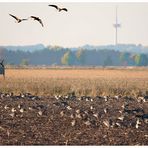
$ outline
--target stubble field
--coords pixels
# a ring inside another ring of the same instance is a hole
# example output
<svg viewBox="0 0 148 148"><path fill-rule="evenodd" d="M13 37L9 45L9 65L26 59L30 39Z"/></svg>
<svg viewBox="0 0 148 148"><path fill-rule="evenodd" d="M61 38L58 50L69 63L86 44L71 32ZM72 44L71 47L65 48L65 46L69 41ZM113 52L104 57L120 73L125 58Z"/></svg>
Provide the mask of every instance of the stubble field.
<svg viewBox="0 0 148 148"><path fill-rule="evenodd" d="M6 78L4 82L1 76L0 90L4 92L9 92L13 91L14 93L29 92L34 94L53 95L62 94L66 94L74 91L78 95L94 95L92 96L101 95L117 95L122 94L133 95L137 95L140 93L146 93L148 90L148 69L138 69L55 69L18 69L10 69L6 70Z"/></svg>

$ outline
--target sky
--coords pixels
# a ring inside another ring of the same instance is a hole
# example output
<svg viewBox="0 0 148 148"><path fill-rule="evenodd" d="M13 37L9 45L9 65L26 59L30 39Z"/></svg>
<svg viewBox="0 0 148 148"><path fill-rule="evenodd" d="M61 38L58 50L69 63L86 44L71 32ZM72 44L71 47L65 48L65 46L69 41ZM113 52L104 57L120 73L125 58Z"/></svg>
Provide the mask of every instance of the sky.
<svg viewBox="0 0 148 148"><path fill-rule="evenodd" d="M9 2L5 3L0 1L0 19L1 17L0 26L0 45L31 45L41 43L45 45L54 45L66 47L75 47L82 46L87 44L94 45L102 45L115 44L115 28L112 26L115 22L115 14L116 6L118 6L118 19L121 26L118 30L118 43L125 44L141 44L147 47L148 43L148 3L115 3L107 2L109 3L91 2L69 2L71 3L65 2L56 3L52 2L43 2L21 3L15 2L11 3ZM43 27L36 21L30 20L19 23L15 23L15 20L9 16L9 13L17 16L21 18L27 18L32 15L40 17L43 21L44 27ZM56 9L48 6L50 4L56 4L60 7L66 7L68 10L68 12L57 12Z"/></svg>

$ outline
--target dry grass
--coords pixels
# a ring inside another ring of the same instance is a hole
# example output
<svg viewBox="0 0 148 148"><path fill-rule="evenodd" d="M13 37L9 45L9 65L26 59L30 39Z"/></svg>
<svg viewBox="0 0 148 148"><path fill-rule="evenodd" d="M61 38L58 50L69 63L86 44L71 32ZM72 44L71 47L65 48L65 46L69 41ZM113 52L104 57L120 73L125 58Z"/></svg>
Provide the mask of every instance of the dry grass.
<svg viewBox="0 0 148 148"><path fill-rule="evenodd" d="M148 69L141 69L136 69L6 69L6 78L4 81L1 75L0 78L0 91L5 92L13 92L16 94L24 92L29 92L38 95L47 95L66 94L71 92L75 92L77 96L78 95L89 95L93 96L100 95L120 95L118 94L127 95L140 95L148 93Z"/></svg>

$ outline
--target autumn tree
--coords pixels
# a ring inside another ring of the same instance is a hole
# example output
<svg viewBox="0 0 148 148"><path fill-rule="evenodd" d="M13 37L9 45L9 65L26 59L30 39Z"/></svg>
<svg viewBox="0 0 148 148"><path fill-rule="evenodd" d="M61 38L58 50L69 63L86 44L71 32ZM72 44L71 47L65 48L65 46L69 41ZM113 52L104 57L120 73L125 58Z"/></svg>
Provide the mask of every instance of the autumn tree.
<svg viewBox="0 0 148 148"><path fill-rule="evenodd" d="M83 65L85 62L85 53L84 49L80 48L79 48L76 53L76 58L78 62L78 63Z"/></svg>
<svg viewBox="0 0 148 148"><path fill-rule="evenodd" d="M148 57L144 54L138 54L134 56L135 64L138 66L147 66L148 64Z"/></svg>
<svg viewBox="0 0 148 148"><path fill-rule="evenodd" d="M74 54L70 51L70 50L66 52L61 59L61 63L64 65L73 65L75 60Z"/></svg>

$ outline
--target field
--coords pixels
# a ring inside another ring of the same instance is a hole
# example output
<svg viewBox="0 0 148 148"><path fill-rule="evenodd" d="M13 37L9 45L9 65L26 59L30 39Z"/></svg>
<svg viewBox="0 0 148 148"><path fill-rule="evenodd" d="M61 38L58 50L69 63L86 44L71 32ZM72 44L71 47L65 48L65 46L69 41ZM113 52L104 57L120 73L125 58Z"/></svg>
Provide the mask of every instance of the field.
<svg viewBox="0 0 148 148"><path fill-rule="evenodd" d="M53 69L45 70L47 69L31 69L33 70L27 69L10 69L6 70L6 77L5 81L1 78L0 90L3 92L9 92L13 91L15 93L29 92L38 95L49 95L66 94L74 91L78 95L89 95L93 96L100 95L117 95L121 94L132 95L137 95L143 93L145 94L148 90L148 69L142 69L137 69L69 69L61 69L57 70Z"/></svg>
<svg viewBox="0 0 148 148"><path fill-rule="evenodd" d="M148 101L148 69L144 68L117 68L71 69L60 69L6 69L6 76L5 81L1 75L0 78L0 145L148 145Z"/></svg>

